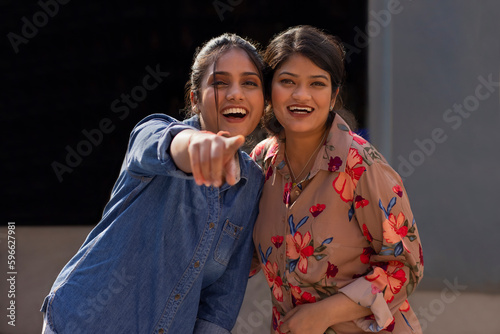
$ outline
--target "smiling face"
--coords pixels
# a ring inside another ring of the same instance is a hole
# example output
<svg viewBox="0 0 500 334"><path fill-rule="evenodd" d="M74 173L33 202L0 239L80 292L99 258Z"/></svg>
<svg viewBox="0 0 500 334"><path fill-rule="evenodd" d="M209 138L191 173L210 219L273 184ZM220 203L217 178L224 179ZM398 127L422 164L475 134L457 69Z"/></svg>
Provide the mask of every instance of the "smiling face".
<svg viewBox="0 0 500 334"><path fill-rule="evenodd" d="M304 135L317 133L325 128L330 108L335 104L335 100L338 90L333 94L330 74L316 65L308 58L300 54L293 54L275 71L272 82L272 104L275 115L279 122L283 125L286 135L300 134Z"/></svg>
<svg viewBox="0 0 500 334"><path fill-rule="evenodd" d="M193 96L192 103L199 109L202 128L215 133L219 131L228 131L231 136L238 135L248 136L256 128L262 116L264 107L264 97L262 83L256 67L250 59L246 52L239 48L231 48L218 58L214 76L213 65L209 66L207 71L202 80L198 102ZM215 103L215 90L217 90L218 107Z"/></svg>

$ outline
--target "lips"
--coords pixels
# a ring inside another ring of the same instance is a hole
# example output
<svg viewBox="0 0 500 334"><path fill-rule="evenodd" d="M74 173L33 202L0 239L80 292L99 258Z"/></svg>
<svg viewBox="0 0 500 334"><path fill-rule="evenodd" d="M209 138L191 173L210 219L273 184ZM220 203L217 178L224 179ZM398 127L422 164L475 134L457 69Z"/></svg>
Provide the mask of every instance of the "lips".
<svg viewBox="0 0 500 334"><path fill-rule="evenodd" d="M312 107L303 105L291 105L293 106L288 106L287 108L290 112L295 114L299 114L303 115L312 113L315 110Z"/></svg>
<svg viewBox="0 0 500 334"><path fill-rule="evenodd" d="M223 116L229 118L236 118L241 119L245 117L248 113L249 112L245 109L240 107L231 107L223 110L222 113Z"/></svg>

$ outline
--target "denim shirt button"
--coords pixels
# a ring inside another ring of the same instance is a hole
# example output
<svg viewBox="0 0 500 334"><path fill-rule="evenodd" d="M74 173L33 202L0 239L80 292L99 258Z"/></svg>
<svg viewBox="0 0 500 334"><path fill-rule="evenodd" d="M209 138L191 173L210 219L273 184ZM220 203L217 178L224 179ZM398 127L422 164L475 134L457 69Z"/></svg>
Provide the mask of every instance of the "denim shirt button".
<svg viewBox="0 0 500 334"><path fill-rule="evenodd" d="M178 295L175 295L174 299L177 300L179 300L181 296L179 295L181 294L176 294Z"/></svg>
<svg viewBox="0 0 500 334"><path fill-rule="evenodd" d="M160 329L158 332L159 334L163 334L164 333L164 329Z"/></svg>
<svg viewBox="0 0 500 334"><path fill-rule="evenodd" d="M213 229L215 225L212 221L209 225L209 228L212 229Z"/></svg>
<svg viewBox="0 0 500 334"><path fill-rule="evenodd" d="M200 266L200 262L198 261L197 260L194 264L194 267L197 268Z"/></svg>

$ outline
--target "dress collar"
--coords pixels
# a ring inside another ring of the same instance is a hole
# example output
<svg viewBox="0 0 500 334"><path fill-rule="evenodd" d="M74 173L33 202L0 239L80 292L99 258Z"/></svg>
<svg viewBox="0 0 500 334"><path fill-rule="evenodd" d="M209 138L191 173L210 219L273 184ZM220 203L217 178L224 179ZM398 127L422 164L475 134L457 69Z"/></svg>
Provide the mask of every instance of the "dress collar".
<svg viewBox="0 0 500 334"><path fill-rule="evenodd" d="M346 167L346 163L350 148L354 139L361 144L367 141L352 132L346 122L337 114L330 129L325 142L318 152L308 178L312 177L321 170L333 172L344 172ZM265 166L270 158L270 163L276 170L287 178L290 178L289 169L285 162L284 153L285 144L284 140L276 136L271 139L270 145L264 160Z"/></svg>

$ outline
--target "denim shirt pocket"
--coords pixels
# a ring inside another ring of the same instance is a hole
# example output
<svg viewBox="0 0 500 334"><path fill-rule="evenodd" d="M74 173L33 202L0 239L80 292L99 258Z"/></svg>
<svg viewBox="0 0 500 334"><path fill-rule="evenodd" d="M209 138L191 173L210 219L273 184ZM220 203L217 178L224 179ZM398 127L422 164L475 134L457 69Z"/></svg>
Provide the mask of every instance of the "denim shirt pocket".
<svg viewBox="0 0 500 334"><path fill-rule="evenodd" d="M222 232L217 244L214 254L214 259L222 265L227 266L229 260L237 245L237 241L242 233L243 228L230 222L229 219L226 219L223 228Z"/></svg>

